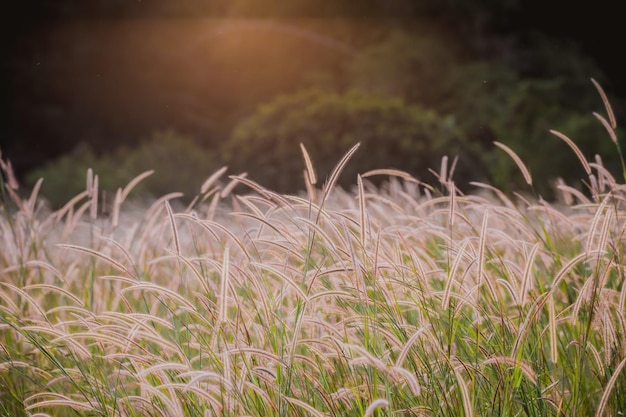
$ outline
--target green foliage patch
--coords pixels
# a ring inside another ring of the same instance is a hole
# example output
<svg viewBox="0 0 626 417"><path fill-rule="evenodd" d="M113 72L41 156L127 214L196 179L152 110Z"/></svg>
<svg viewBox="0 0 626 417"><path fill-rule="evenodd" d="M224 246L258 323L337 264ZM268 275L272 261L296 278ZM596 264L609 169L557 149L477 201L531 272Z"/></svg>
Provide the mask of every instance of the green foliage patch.
<svg viewBox="0 0 626 417"><path fill-rule="evenodd" d="M64 156L29 174L27 181L33 185L40 177L45 179L42 185L42 193L54 208L58 208L85 188L84 174L90 167L99 179L99 188L103 196L109 196L109 203L113 202L116 190L128 183L131 179L144 172L154 170L154 174L136 188L134 195L141 197L157 197L174 192L183 192L188 202L199 193L202 182L206 176L215 170L215 154L194 143L191 139L171 131L157 132L148 140L134 148L123 148L111 153L98 155L86 144L79 145L73 152Z"/></svg>
<svg viewBox="0 0 626 417"><path fill-rule="evenodd" d="M283 192L293 192L302 188L304 167L300 157L300 142L308 149L322 180L328 175L333 167L335 156L354 143L361 142L362 150L368 157L347 167L344 185L358 174L376 168L394 168L407 171L419 178L431 177L429 171L444 154L455 154L465 147L459 132L452 119L442 117L434 111L415 105L411 106L399 99L363 93L355 90L344 94L336 94L315 90L284 96L259 108L257 112L239 126L225 147L224 154L229 165L244 168L255 178ZM464 160L468 160L473 156L468 151Z"/></svg>

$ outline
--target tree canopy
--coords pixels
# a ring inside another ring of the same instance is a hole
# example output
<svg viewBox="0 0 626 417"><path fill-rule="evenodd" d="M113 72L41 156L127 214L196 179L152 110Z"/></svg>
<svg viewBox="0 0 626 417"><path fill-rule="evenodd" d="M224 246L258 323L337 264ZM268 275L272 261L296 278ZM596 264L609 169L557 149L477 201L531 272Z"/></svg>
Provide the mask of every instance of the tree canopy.
<svg viewBox="0 0 626 417"><path fill-rule="evenodd" d="M512 162L491 144L495 140L506 143L524 159L536 175L548 178L562 176L569 180L580 178L575 158L548 130L561 130L578 142L589 160L598 152L610 167L619 160L592 111L602 111L602 104L589 78L597 79L606 89L619 117L623 107L618 96L612 94L611 81L580 44L553 35L521 20L522 1L362 1L359 7L338 2L299 0L275 7L264 1L239 0L214 3L210 11L193 2L170 4L155 2L146 7L153 19L92 19L100 12L114 17L138 15L138 5L102 1L89 13L64 1L47 4L52 13L69 19L52 20L21 37L22 43L9 49L10 67L24 70L9 73L11 103L6 105L3 137L12 139L1 148L14 160L19 174L31 170L58 157L104 164L121 147L132 153L146 148L140 140L159 131L175 131L167 146L184 156L175 138L184 138L208 156L197 174L199 178L228 161L233 171L253 170L257 179L271 187L292 189L301 170L298 143L304 141L323 171L356 141L363 142L362 161L355 172L366 167L394 166L421 176L444 153L460 155L458 183L485 177L502 187L514 189L522 183ZM72 150L81 143L87 144L92 153ZM278 171L299 173L283 178ZM539 192L548 197L548 188Z"/></svg>

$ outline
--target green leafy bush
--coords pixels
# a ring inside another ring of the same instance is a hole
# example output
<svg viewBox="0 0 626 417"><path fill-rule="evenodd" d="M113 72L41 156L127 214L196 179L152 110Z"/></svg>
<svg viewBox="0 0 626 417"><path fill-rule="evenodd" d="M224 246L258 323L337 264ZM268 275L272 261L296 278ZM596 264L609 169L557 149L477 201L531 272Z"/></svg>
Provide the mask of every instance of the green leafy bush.
<svg viewBox="0 0 626 417"><path fill-rule="evenodd" d="M40 178L44 179L41 192L53 208L59 207L86 188L86 172L90 167L99 177L99 186L101 190L115 191L117 187L121 186L132 177L124 171L122 164L117 163L113 154L97 155L93 149L86 143L81 143L71 152L62 156L40 168L28 174L26 180L28 184L33 184Z"/></svg>
<svg viewBox="0 0 626 417"><path fill-rule="evenodd" d="M474 63L457 72L449 80L450 99L440 110L453 115L465 139L482 150L484 160L489 169L491 180L496 186L508 190L513 190L521 185L521 179L513 161L491 146L494 140L505 143L516 151L528 166L535 177L544 179L536 190L545 197L552 197L553 189L550 180L559 176L571 183L582 177L583 173L576 157L565 143L550 134L549 130L556 130L569 136L574 140L589 160L593 159L595 154L601 155L606 166L615 173L619 165L619 158L611 141L607 141L605 129L591 114L599 103L588 77L584 89L577 86L565 76L548 79L537 79L523 78L512 69L485 63Z"/></svg>
<svg viewBox="0 0 626 417"><path fill-rule="evenodd" d="M155 133L150 140L144 142L137 148L131 151L123 158L126 172L133 172L133 176L149 170L155 170L154 174L144 182L140 188L150 195L158 197L170 192L182 192L188 201L199 193L202 182L216 169L215 155L208 150L203 148L196 144L189 138L178 134L173 131Z"/></svg>
<svg viewBox="0 0 626 417"><path fill-rule="evenodd" d="M375 94L383 94L404 99L406 103L430 108L441 114L452 116L464 145L480 157L489 174L489 181L506 190L513 190L523 185L515 164L491 144L497 140L513 148L528 165L536 177L545 178L537 191L548 199L553 193L550 179L561 176L567 181L576 181L583 174L575 156L564 143L550 135L549 129L558 130L574 139L588 159L593 159L596 153L602 156L606 166L616 173L620 162L610 142L603 140L605 132L601 124L590 115L598 107L599 100L589 80L590 76L602 80L602 71L573 44L563 43L558 45L558 49L544 37L530 37L523 42L493 45L480 55L439 34L395 31L362 50L349 67L348 87ZM503 50L508 49L517 53L507 59Z"/></svg>
<svg viewBox="0 0 626 417"><path fill-rule="evenodd" d="M281 191L292 191L303 188L303 164L298 143L303 143L308 150L318 170L318 176L322 181L345 151L358 142L362 144L359 154L364 155L348 166L343 176L345 183L353 183L357 173L376 168L393 168L405 170L419 177L429 177L428 169L437 166L440 156L463 153L461 160L470 162L466 166L478 169L477 159L460 139L458 131L452 119L441 116L434 111L414 105L407 105L402 99L377 96L357 91L341 94L312 90L280 97L258 109L251 117L240 124L225 147L225 157L233 167L250 172L251 176L264 184Z"/></svg>
<svg viewBox="0 0 626 417"><path fill-rule="evenodd" d="M85 176L87 169L91 168L99 177L99 189L112 200L117 188L126 185L131 179L145 171L154 170L154 174L135 188L134 195L153 196L157 197L170 192L181 191L189 200L198 193L203 180L215 167L213 155L196 144L189 138L180 135L172 131L156 132L152 137L135 148L129 149L122 148L113 153L98 155L87 145L81 144L70 153L29 174L27 180L31 184L43 177L42 193L53 207L58 207L75 195L85 189Z"/></svg>

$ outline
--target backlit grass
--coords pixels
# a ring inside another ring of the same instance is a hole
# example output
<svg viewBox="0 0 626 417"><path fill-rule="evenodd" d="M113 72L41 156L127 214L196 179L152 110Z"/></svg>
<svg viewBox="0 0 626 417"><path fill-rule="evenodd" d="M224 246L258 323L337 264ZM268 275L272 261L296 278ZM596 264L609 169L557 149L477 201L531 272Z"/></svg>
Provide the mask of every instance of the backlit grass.
<svg viewBox="0 0 626 417"><path fill-rule="evenodd" d="M223 169L207 180L198 199L189 208L178 207L172 194L143 209L125 201L135 182L120 190L107 213L98 201L97 176L87 173L86 191L57 212L46 212L34 191L30 199L17 196L9 165L2 163L5 174L0 236L0 416L556 416L623 415L626 411L626 305L625 260L626 188L598 163L588 163L585 193L561 183L562 202L551 204L532 194L532 176L516 158L529 185L527 194L508 196L484 184L476 184L482 191L467 196L457 191L445 158L436 185L423 184L402 171L380 170L359 175L351 192L333 187L338 176L354 152L352 148L321 188L316 188L313 164L304 151L308 195L278 195L243 176L227 177ZM366 180L375 174L390 177L385 187L375 189ZM236 182L248 187L235 195L231 189ZM614 119L609 120L605 126L613 133Z"/></svg>

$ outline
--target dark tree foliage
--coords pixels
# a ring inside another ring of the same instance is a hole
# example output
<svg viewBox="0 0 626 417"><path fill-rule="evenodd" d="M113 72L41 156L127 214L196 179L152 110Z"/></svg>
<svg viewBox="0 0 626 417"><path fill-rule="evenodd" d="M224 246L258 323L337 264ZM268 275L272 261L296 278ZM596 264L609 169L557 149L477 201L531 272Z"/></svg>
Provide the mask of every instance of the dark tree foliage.
<svg viewBox="0 0 626 417"><path fill-rule="evenodd" d="M236 155L256 148L256 158L266 164L255 167L257 180L269 186L288 189L303 182L276 173L300 162L300 156L281 162L278 157L298 155L298 142L306 140L324 173L348 147L360 140L364 145L356 159L365 167L395 166L423 176L425 166L437 166L440 153L462 156L457 179L460 183L486 177L497 185L511 190L523 184L514 164L491 144L494 139L508 144L525 160L535 175L548 180L560 175L571 181L580 177L576 158L547 129L561 130L578 142L589 160L598 152L612 169L619 159L591 112L603 109L589 78L594 77L606 88L620 121L623 112L616 81L602 71L590 54L610 47L612 38L605 36L615 14L599 5L588 10L571 3L563 20L561 5L517 0L399 0L331 1L295 0L281 3L267 0L195 1L45 1L37 9L12 1L3 17L22 23L2 25L2 46L6 46L0 76L7 99L0 104L0 148L12 159L19 175L66 153L67 166L102 163L119 148L147 150L140 140L156 130L174 129L177 136L190 136L205 148L217 149L210 157L237 163ZM402 145L404 132L416 120L429 126L428 145ZM574 42L569 36L586 21L599 30L594 42ZM309 112L310 122L297 121L279 96L291 97ZM271 140L261 132L251 132L254 122L276 132L295 132L304 136ZM451 127L454 140L434 136L438 125ZM263 105L275 111L271 122L260 122ZM93 151L70 152L79 142L86 142ZM379 153L372 150L370 136L386 146ZM365 117L364 102L377 102ZM185 156L185 146L169 145ZM400 127L393 127L393 117L401 118ZM312 102L327 110L314 112ZM195 175L200 179L206 174L200 167ZM423 123L428 113L436 123ZM217 155L220 148L228 150L226 155ZM72 187L59 181L59 189ZM601 12L602 25L594 24ZM548 197L548 186L540 193ZM417 108L422 116L412 116Z"/></svg>
<svg viewBox="0 0 626 417"><path fill-rule="evenodd" d="M169 131L157 132L139 145L132 148L121 148L114 152L98 155L86 144L80 144L72 152L50 162L43 167L30 173L28 179L31 184L41 178L45 178L41 190L53 208L57 208L85 189L85 180L87 171L90 167L98 176L101 195L111 204L118 188L123 187L136 176L146 171L155 170L154 174L143 181L134 189L133 196L139 196L155 198L173 192L183 192L185 201L189 201L200 192L202 181L216 170L215 158L213 154L195 144L191 139Z"/></svg>
<svg viewBox="0 0 626 417"><path fill-rule="evenodd" d="M314 90L280 97L262 106L248 119L239 125L224 150L224 154L230 164L240 170L245 170L265 185L286 192L294 192L304 187L303 164L299 144L304 144L311 156L322 182L345 152L358 141L362 144L359 153L348 166L342 176L344 184L354 184L358 173L377 168L393 168L404 170L421 179L433 180L428 168L438 168L437 164L443 155L463 153L462 159L466 167L479 168L475 157L461 140L459 132L451 118L442 117L434 111L415 105L407 105L402 99L374 95L356 91L340 94Z"/></svg>
<svg viewBox="0 0 626 417"><path fill-rule="evenodd" d="M553 193L552 182L559 176L571 183L581 178L582 171L577 159L564 143L550 134L548 130L558 130L574 139L590 161L598 154L615 173L619 159L614 147L600 123L592 115L592 111L603 111L603 105L589 78L594 77L602 82L604 75L593 62L571 43L551 43L544 37L537 36L529 45L519 45L510 59L484 59L459 51L459 45L432 32L426 34L415 31L392 31L385 39L362 50L350 67L350 86L359 90L403 98L410 105L415 104L434 110L441 115L453 119L465 149L479 155L483 170L487 172L491 183L506 190L513 190L523 186L524 182L515 165L501 150L493 147L493 141L503 142L516 151L540 181L535 190L548 199ZM456 178L462 182L477 178Z"/></svg>

